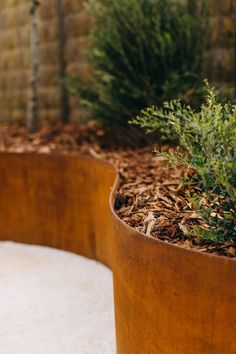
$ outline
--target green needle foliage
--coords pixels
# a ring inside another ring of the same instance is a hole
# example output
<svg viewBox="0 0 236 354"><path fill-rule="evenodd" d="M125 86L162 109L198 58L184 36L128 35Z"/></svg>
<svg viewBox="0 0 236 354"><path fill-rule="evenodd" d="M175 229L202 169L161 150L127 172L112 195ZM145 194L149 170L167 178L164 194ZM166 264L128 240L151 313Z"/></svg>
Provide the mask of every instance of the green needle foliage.
<svg viewBox="0 0 236 354"><path fill-rule="evenodd" d="M84 81L77 78L70 81L70 86L73 92L79 94L82 103L88 110L91 118L99 119L103 124L110 126L118 126L128 128L128 121L142 109L153 104L159 104L166 100L181 96L187 100L193 96L202 81L202 74L204 66L204 46L206 35L207 19L204 1L194 0L183 1L169 0L87 0L85 4L90 14L95 20L95 25L90 37L89 61L93 70L93 75L90 80Z"/></svg>
<svg viewBox="0 0 236 354"><path fill-rule="evenodd" d="M196 171L195 177L189 182L189 188L188 195L190 200L200 212L202 216L209 226L207 230L199 229L194 231L200 236L211 241L230 240L236 242L236 105L232 105L228 103L222 105L217 98L214 90L207 85L208 93L199 113L184 105L178 99L164 104L164 108L159 109L154 107L143 111L133 122L144 128L148 131L159 130L166 136L173 136L179 140L180 144L184 149L168 154L170 161L176 164L184 164L189 166Z"/></svg>

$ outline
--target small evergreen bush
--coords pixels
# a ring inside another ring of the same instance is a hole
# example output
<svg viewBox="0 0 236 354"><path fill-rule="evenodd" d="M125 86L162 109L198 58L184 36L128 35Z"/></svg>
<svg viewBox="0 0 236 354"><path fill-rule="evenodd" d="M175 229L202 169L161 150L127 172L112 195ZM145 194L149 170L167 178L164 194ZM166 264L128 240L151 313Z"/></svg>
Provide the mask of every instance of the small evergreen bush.
<svg viewBox="0 0 236 354"><path fill-rule="evenodd" d="M188 182L188 196L190 200L198 210L210 228L202 229L197 227L194 232L210 241L222 241L226 240L236 242L236 105L232 105L228 103L223 105L219 103L215 93L207 84L208 95L199 113L184 105L178 99L164 104L164 108L160 109L154 107L143 111L141 115L132 121L149 131L160 129L165 136L175 136L179 141L184 150L178 150L169 154L168 156L171 162L190 166L196 173L192 179Z"/></svg>
<svg viewBox="0 0 236 354"><path fill-rule="evenodd" d="M89 61L93 70L93 76L86 81L75 78L69 81L71 89L74 93L78 93L81 99L81 103L88 109L90 117L100 120L104 125L113 126L128 127L128 121L142 109L153 104L159 104L166 100L176 97L183 97L187 100L193 96L202 81L202 75L204 64L204 46L206 35L206 19L204 1L194 0L183 1L169 0L88 0L84 2L88 10L95 20L95 25L90 37Z"/></svg>

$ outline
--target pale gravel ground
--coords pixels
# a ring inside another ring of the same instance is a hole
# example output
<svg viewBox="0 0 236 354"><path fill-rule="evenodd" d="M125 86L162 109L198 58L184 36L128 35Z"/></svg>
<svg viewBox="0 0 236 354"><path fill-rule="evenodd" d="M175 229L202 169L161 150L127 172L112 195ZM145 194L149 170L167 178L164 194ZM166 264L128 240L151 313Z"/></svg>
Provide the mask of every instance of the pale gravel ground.
<svg viewBox="0 0 236 354"><path fill-rule="evenodd" d="M73 254L44 247L25 245L7 242L0 242L0 354L115 354L112 276L111 271L98 263Z"/></svg>

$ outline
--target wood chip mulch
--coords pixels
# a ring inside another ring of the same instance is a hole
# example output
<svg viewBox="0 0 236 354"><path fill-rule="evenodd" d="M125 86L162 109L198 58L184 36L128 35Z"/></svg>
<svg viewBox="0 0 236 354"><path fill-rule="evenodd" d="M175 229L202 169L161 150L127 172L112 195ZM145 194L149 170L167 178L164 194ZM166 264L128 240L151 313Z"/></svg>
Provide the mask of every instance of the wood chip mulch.
<svg viewBox="0 0 236 354"><path fill-rule="evenodd" d="M236 245L232 243L212 244L207 244L201 241L196 237L192 237L186 236L186 233L191 231L197 225L207 228L208 227L185 196L182 179L189 172L185 169L177 168L171 168L162 156L156 156L152 147L136 150L120 151L116 153L118 157L108 156L111 162L116 163L120 174L120 186L116 198L115 208L118 216L126 222L130 226L148 235L159 239L166 242L170 242L184 247L190 249L194 249L203 252L213 253L230 257L236 257Z"/></svg>
<svg viewBox="0 0 236 354"><path fill-rule="evenodd" d="M236 245L231 243L215 244L204 244L196 237L186 237L186 232L192 231L195 225L207 226L185 196L182 179L189 172L182 168L171 168L162 156L156 156L153 146L137 149L112 149L108 150L103 148L101 142L104 132L94 122L85 125L80 125L73 123L63 126L59 123L55 124L45 123L36 134L28 135L25 126L17 124L0 124L0 151L10 151L19 152L32 151L44 153L56 152L65 153L80 153L108 160L117 168L120 176L120 185L116 197L115 208L118 216L131 226L149 236L157 238L165 242L170 242L191 249L232 257L236 257Z"/></svg>

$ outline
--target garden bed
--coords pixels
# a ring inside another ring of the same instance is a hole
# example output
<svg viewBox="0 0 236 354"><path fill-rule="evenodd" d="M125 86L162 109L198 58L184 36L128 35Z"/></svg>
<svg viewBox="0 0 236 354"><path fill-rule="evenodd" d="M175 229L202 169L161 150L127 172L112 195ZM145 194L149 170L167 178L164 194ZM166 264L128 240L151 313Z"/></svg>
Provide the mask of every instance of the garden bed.
<svg viewBox="0 0 236 354"><path fill-rule="evenodd" d="M209 244L194 237L189 237L185 235L197 225L206 226L199 214L195 211L194 207L187 199L185 195L185 188L181 180L190 172L183 168L171 168L163 157L153 153L155 147L152 145L141 148L119 148L114 143L96 123L92 122L84 126L74 123L64 126L59 123L55 124L45 123L37 134L28 135L25 126L15 123L11 125L0 124L0 151L18 152L61 153L80 153L111 162L119 172L120 182L116 197L115 208L118 216L130 226L144 233L149 236L187 248L236 258L236 243L228 242ZM169 146L162 146L162 150L167 150Z"/></svg>
<svg viewBox="0 0 236 354"><path fill-rule="evenodd" d="M112 270L113 274L117 354L135 353L140 354L158 353L169 354L179 354L196 352L200 354L210 354L235 353L235 271L236 264L234 259L206 254L174 245L149 236L129 226L118 217L113 208L117 200L119 180L112 166L100 160L75 154L64 154L0 153L0 178L1 182L0 205L0 228L1 232L0 239L48 246L74 252L99 261L109 266ZM123 166L123 173L129 165Z"/></svg>

